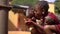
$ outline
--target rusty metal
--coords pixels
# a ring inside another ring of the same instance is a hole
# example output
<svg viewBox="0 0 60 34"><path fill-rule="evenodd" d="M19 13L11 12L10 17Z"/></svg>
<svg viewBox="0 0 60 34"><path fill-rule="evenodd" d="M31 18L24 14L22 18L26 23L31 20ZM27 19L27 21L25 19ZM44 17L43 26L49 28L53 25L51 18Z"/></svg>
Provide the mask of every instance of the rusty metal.
<svg viewBox="0 0 60 34"><path fill-rule="evenodd" d="M9 3L8 0L0 0L0 34L8 34L8 12L11 8L8 3Z"/></svg>

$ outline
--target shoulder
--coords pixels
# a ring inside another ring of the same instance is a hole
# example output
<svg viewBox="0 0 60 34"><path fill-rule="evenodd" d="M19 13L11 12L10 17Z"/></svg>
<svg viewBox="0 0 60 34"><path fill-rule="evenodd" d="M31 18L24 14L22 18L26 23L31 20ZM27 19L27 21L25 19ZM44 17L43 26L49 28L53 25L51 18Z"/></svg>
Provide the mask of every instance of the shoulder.
<svg viewBox="0 0 60 34"><path fill-rule="evenodd" d="M56 23L59 22L57 17L54 13L50 12L49 11L48 16L50 16L50 18L52 18Z"/></svg>
<svg viewBox="0 0 60 34"><path fill-rule="evenodd" d="M56 20L57 17L54 13L50 12L48 12L48 16L52 17L50 18L55 18Z"/></svg>
<svg viewBox="0 0 60 34"><path fill-rule="evenodd" d="M51 16L53 15L56 16L54 13L50 12L48 12L48 16L52 15Z"/></svg>
<svg viewBox="0 0 60 34"><path fill-rule="evenodd" d="M50 16L46 16L45 18L45 22L49 22L50 23L54 21Z"/></svg>
<svg viewBox="0 0 60 34"><path fill-rule="evenodd" d="M46 23L50 25L55 24L53 19L51 17L47 16L45 18L45 23Z"/></svg>

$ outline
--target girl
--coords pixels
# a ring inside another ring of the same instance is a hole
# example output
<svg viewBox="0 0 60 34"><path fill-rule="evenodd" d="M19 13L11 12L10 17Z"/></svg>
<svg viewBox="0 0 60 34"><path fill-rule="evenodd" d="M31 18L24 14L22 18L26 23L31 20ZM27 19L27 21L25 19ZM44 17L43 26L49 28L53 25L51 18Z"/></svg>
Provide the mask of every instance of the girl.
<svg viewBox="0 0 60 34"><path fill-rule="evenodd" d="M54 33L50 30L52 30L56 32L58 33L56 34L60 33L60 24L57 18L53 13L49 12L48 13L49 6L47 2L48 1L40 1L36 3L35 6L34 11L35 9L34 13L35 17L36 18L42 21L42 25L35 24L37 23L35 22L30 19L30 21L28 18L28 21L25 19L25 23L29 23L28 22L32 25L34 25L34 27L35 27L37 31L36 30L34 34L52 34ZM47 15L49 19L46 20L46 19ZM51 20L52 20L52 21L51 22Z"/></svg>

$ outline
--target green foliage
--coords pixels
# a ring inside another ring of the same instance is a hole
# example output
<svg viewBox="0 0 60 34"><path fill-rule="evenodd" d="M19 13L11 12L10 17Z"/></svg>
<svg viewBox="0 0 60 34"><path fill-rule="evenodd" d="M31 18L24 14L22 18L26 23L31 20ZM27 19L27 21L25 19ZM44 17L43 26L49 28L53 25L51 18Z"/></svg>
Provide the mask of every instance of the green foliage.
<svg viewBox="0 0 60 34"><path fill-rule="evenodd" d="M37 0L13 0L12 3L13 4L24 5L30 5L34 6L35 2L39 1Z"/></svg>
<svg viewBox="0 0 60 34"><path fill-rule="evenodd" d="M56 0L55 5L55 13L60 14L60 0Z"/></svg>

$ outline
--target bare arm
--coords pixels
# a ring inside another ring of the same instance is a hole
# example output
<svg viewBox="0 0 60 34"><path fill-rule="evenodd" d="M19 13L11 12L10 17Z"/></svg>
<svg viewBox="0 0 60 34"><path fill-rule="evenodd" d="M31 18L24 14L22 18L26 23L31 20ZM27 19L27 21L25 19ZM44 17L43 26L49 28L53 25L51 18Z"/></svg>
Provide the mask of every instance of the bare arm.
<svg viewBox="0 0 60 34"><path fill-rule="evenodd" d="M36 30L41 34L45 34L44 30L44 26L36 24L37 23L32 22L35 27Z"/></svg>
<svg viewBox="0 0 60 34"><path fill-rule="evenodd" d="M43 29L43 26L41 25L39 25L34 22L31 23L37 28L42 29Z"/></svg>

